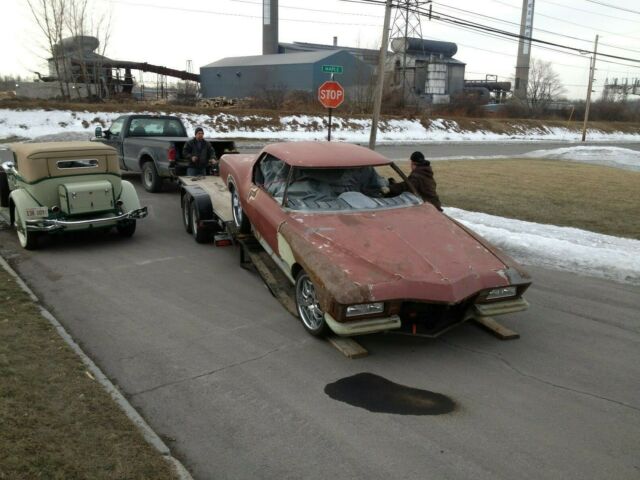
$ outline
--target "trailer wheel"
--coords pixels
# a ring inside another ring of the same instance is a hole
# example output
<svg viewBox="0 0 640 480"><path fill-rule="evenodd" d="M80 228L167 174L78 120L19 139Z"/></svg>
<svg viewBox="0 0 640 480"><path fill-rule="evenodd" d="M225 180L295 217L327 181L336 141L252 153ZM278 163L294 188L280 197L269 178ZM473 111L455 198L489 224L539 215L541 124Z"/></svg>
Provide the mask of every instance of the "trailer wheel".
<svg viewBox="0 0 640 480"><path fill-rule="evenodd" d="M240 233L247 234L251 232L251 225L249 220L246 216L241 204L237 189L233 188L231 194L232 211L233 215L234 224L237 229Z"/></svg>
<svg viewBox="0 0 640 480"><path fill-rule="evenodd" d="M143 187L148 191L152 193L156 193L160 191L162 186L162 179L159 175L153 162L154 161L146 161L142 167L142 179Z"/></svg>
<svg viewBox="0 0 640 480"><path fill-rule="evenodd" d="M184 193L181 199L183 224L186 232L188 233L192 233L191 211L190 206L190 198L188 194Z"/></svg>
<svg viewBox="0 0 640 480"><path fill-rule="evenodd" d="M213 239L213 235L211 231L205 228L200 227L198 223L198 219L197 206L195 202L191 202L190 214L191 220L192 230L192 234L194 238L197 243L210 243Z"/></svg>
<svg viewBox="0 0 640 480"><path fill-rule="evenodd" d="M9 196L10 192L7 175L5 171L0 168L0 207L9 207Z"/></svg>
<svg viewBox="0 0 640 480"><path fill-rule="evenodd" d="M302 269L298 274L296 280L296 303L298 314L304 327L311 335L319 337L324 336L331 331L324 318L324 313L320 307L318 301L314 284L306 272Z"/></svg>

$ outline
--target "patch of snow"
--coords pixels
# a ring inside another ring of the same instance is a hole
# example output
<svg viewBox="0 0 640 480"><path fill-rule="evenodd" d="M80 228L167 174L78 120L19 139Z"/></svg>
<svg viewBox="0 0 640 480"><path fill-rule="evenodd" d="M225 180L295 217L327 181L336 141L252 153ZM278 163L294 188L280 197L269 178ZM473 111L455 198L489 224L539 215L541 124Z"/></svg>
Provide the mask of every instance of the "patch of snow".
<svg viewBox="0 0 640 480"><path fill-rule="evenodd" d="M477 212L471 212L446 206L445 213L468 227L524 264L534 265L608 279L620 282L640 285L640 241L599 234L574 228L553 226L499 217Z"/></svg>

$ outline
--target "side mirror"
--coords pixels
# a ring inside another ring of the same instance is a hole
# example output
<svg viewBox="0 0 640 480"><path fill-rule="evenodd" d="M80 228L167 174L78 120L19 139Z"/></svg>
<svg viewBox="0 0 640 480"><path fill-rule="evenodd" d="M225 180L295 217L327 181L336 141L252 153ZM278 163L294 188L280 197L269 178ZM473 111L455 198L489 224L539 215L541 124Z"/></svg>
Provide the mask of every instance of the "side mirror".
<svg viewBox="0 0 640 480"><path fill-rule="evenodd" d="M102 127L101 126L97 126L95 129L95 137L97 138L101 138L103 135Z"/></svg>

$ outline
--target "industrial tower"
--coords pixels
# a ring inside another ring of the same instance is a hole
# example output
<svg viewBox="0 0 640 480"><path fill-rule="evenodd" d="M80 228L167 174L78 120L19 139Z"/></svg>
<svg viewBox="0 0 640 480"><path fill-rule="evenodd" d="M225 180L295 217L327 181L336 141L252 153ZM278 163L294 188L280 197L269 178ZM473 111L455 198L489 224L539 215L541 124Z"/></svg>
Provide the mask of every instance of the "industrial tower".
<svg viewBox="0 0 640 480"><path fill-rule="evenodd" d="M522 101L526 101L527 97L527 91L529 72L531 45L534 11L534 6L535 0L523 0L521 21L520 38L518 46L518 52L515 76L514 96Z"/></svg>

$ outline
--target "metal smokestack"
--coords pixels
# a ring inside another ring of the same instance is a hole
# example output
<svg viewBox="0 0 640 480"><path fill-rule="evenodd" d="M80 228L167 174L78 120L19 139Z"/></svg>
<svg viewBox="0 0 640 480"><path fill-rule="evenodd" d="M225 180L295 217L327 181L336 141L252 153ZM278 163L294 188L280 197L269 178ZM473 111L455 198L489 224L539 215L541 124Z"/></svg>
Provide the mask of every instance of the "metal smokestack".
<svg viewBox="0 0 640 480"><path fill-rule="evenodd" d="M338 44L338 38L339 37L335 36L333 38L333 46L337 46Z"/></svg>
<svg viewBox="0 0 640 480"><path fill-rule="evenodd" d="M263 55L280 53L278 51L278 0L263 0Z"/></svg>

